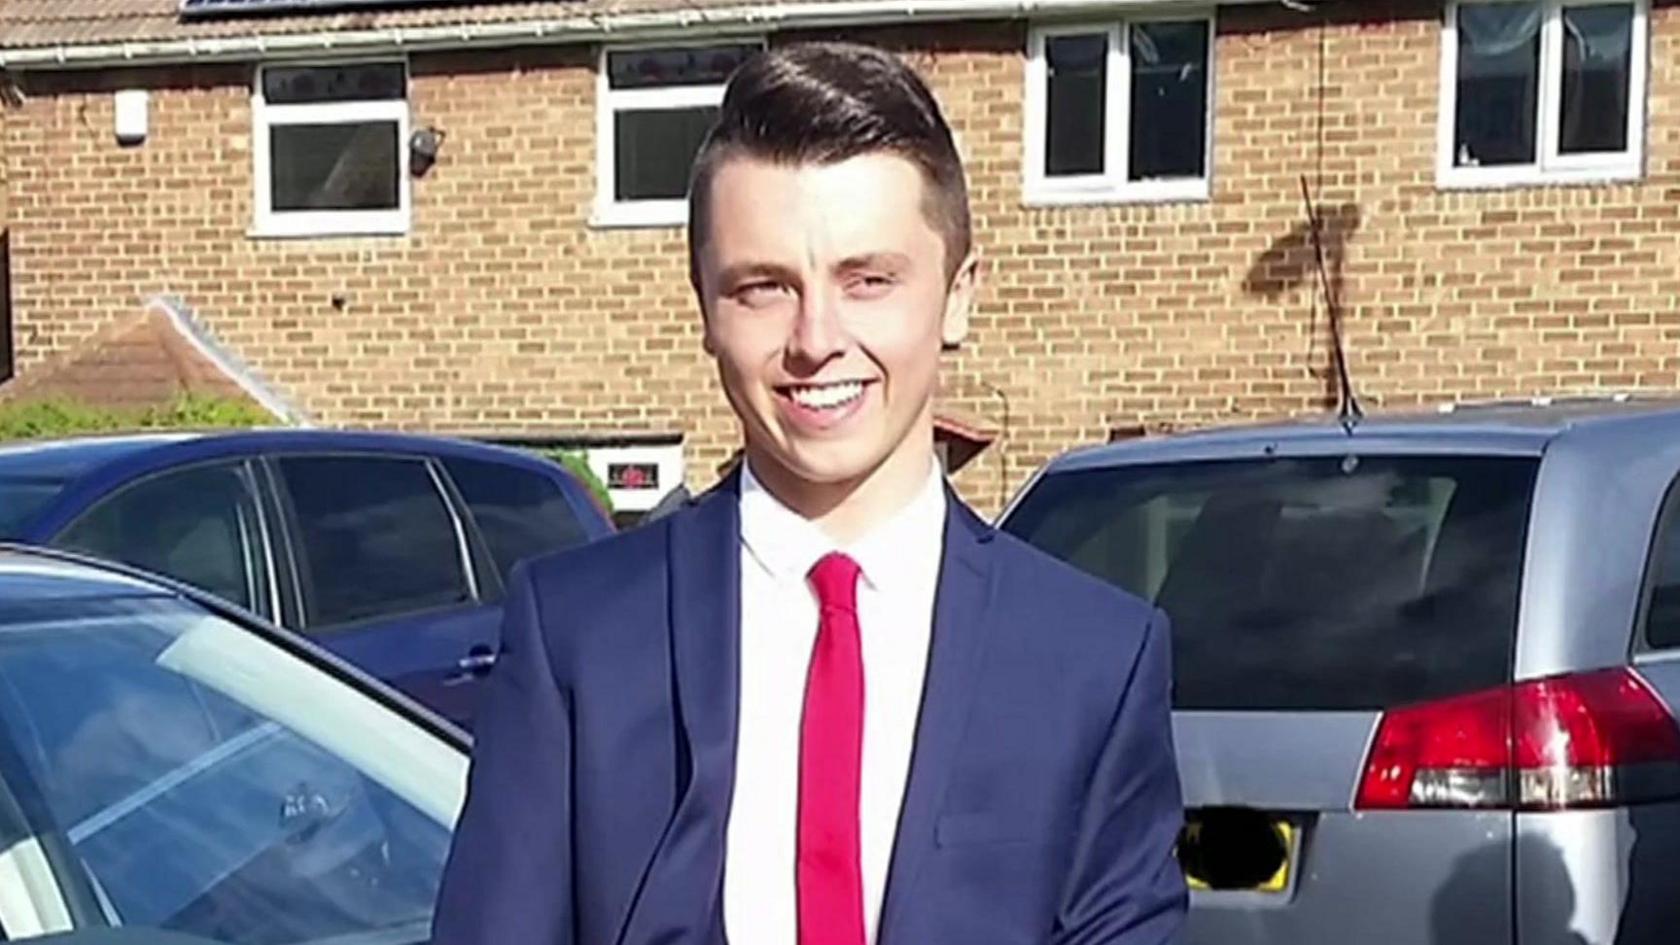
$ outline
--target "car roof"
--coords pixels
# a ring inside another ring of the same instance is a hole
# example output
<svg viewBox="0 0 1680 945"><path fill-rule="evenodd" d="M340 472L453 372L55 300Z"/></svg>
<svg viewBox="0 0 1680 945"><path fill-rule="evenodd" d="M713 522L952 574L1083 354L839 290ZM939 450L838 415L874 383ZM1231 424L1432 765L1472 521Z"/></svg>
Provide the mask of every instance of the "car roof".
<svg viewBox="0 0 1680 945"><path fill-rule="evenodd" d="M58 552L0 543L0 601L12 603L95 599L175 596L165 587L129 572Z"/></svg>
<svg viewBox="0 0 1680 945"><path fill-rule="evenodd" d="M1219 427L1074 449L1051 461L1046 471L1062 471L1144 463L1357 450L1538 456L1557 440L1578 433L1607 431L1680 435L1680 398L1615 396L1598 398L1537 398L1532 400L1445 404L1434 409L1373 413L1346 425L1333 414Z"/></svg>
<svg viewBox="0 0 1680 945"><path fill-rule="evenodd" d="M0 446L0 474L59 479L68 479L110 462L119 461L155 447L196 438L196 434L171 433L85 436L62 439L17 441Z"/></svg>
<svg viewBox="0 0 1680 945"><path fill-rule="evenodd" d="M257 450L311 449L316 450L354 450L376 452L425 452L443 456L492 459L547 468L554 465L528 452L494 444L459 438L417 433L306 428L255 428L251 429L166 433L139 433L73 437L22 442L0 446L0 473L70 479L106 466L139 459L167 447L182 446L195 452L202 449Z"/></svg>

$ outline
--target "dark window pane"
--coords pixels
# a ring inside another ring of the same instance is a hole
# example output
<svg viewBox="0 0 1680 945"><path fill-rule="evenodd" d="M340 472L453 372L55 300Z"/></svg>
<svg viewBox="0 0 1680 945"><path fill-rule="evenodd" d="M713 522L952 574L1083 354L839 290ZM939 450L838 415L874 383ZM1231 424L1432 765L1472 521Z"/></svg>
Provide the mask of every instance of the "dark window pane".
<svg viewBox="0 0 1680 945"><path fill-rule="evenodd" d="M558 486L551 480L531 472L493 462L453 459L444 462L449 474L467 504L504 580L518 560L546 552L582 544L587 537Z"/></svg>
<svg viewBox="0 0 1680 945"><path fill-rule="evenodd" d="M1198 178L1204 175L1208 78L1209 29L1207 21L1138 23L1129 28L1132 77L1129 178L1136 181L1160 178Z"/></svg>
<svg viewBox="0 0 1680 945"><path fill-rule="evenodd" d="M1453 162L1458 166L1482 166L1533 163L1538 155L1536 150L1542 11L1539 3L1474 3L1461 5L1458 14L1458 70L1456 127Z"/></svg>
<svg viewBox="0 0 1680 945"><path fill-rule="evenodd" d="M1524 540L1537 463L1527 459L1456 457L1364 457L1348 472L1341 457L1176 464L1061 473L1044 478L1004 526L1044 550L1158 604L1173 622L1177 707L1189 709L1378 709L1494 686L1507 679L1515 631Z"/></svg>
<svg viewBox="0 0 1680 945"><path fill-rule="evenodd" d="M300 567L306 589L305 611L308 625L313 628L440 607L468 600L469 596L452 519L426 465L418 461L341 457L283 458L278 465L295 510L301 535Z"/></svg>
<svg viewBox="0 0 1680 945"><path fill-rule="evenodd" d="M1563 15L1564 46L1559 150L1565 154L1626 151L1628 126L1634 8L1627 5L1564 8Z"/></svg>
<svg viewBox="0 0 1680 945"><path fill-rule="evenodd" d="M387 210L399 208L398 126L395 121L340 124L276 125L271 127L272 210L279 211L316 210Z"/></svg>
<svg viewBox="0 0 1680 945"><path fill-rule="evenodd" d="M686 196L691 165L718 112L713 106L703 108L620 111L614 115L615 178L614 195L617 200L678 199Z"/></svg>
<svg viewBox="0 0 1680 945"><path fill-rule="evenodd" d="M1045 171L1046 176L1101 174L1104 169L1107 38L1105 34L1051 37L1044 42L1047 73Z"/></svg>
<svg viewBox="0 0 1680 945"><path fill-rule="evenodd" d="M610 89L626 89L723 84L740 64L757 52L760 47L748 45L623 51L608 53L608 75Z"/></svg>
<svg viewBox="0 0 1680 945"><path fill-rule="evenodd" d="M263 98L267 104L291 104L402 99L406 97L405 67L399 63L335 67L272 67L264 69L262 74Z"/></svg>
<svg viewBox="0 0 1680 945"><path fill-rule="evenodd" d="M266 589L266 570L261 564L261 537L255 500L238 468L228 466L204 466L156 476L103 499L52 541L55 545L122 562L180 580L240 606L265 610L261 605Z"/></svg>
<svg viewBox="0 0 1680 945"><path fill-rule="evenodd" d="M1662 527L1652 552L1649 598L1644 623L1645 640L1652 648L1663 649L1680 647L1680 486L1671 489L1662 517Z"/></svg>

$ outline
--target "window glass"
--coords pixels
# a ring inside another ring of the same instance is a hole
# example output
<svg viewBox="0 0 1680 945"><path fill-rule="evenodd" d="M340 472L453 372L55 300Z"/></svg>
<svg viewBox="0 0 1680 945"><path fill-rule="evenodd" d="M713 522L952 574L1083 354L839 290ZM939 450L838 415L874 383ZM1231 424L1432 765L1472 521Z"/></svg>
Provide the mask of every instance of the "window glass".
<svg viewBox="0 0 1680 945"><path fill-rule="evenodd" d="M1045 173L1051 176L1101 174L1104 169L1106 111L1107 33L1055 36L1045 39L1045 52L1048 80Z"/></svg>
<svg viewBox="0 0 1680 945"><path fill-rule="evenodd" d="M559 487L550 478L506 464L474 460L446 459L445 467L461 494L504 580L517 562L530 556L583 544L587 536Z"/></svg>
<svg viewBox="0 0 1680 945"><path fill-rule="evenodd" d="M1129 173L1132 180L1204 176L1208 90L1209 24L1204 20L1177 22L1142 22L1130 28L1132 76L1130 155Z"/></svg>
<svg viewBox="0 0 1680 945"><path fill-rule="evenodd" d="M233 465L205 465L157 475L126 488L100 501L52 541L57 546L111 559L182 581L244 608L268 614L268 572L255 496L241 467Z"/></svg>
<svg viewBox="0 0 1680 945"><path fill-rule="evenodd" d="M284 457L276 464L296 515L307 627L317 628L441 607L470 599L454 522L427 465L423 461L369 457Z"/></svg>
<svg viewBox="0 0 1680 945"><path fill-rule="evenodd" d="M1162 607L1173 623L1177 707L1189 709L1377 709L1495 686L1509 677L1528 513L1537 465L1532 459L1465 457L1338 457L1175 464L1062 472L1043 477L1003 526L1038 547Z"/></svg>
<svg viewBox="0 0 1680 945"><path fill-rule="evenodd" d="M53 601L47 606L0 602L0 775L9 794L51 822L35 825L68 846L77 875L57 875L60 886L86 883L109 925L167 930L229 945L339 941L424 942L462 790L465 756L356 690L247 631L168 598Z"/></svg>

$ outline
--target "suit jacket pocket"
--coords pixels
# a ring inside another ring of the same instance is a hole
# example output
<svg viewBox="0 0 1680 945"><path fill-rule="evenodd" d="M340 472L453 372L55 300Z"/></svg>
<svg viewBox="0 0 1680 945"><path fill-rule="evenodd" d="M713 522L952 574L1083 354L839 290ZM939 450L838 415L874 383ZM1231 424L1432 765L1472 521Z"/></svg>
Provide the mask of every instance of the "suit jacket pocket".
<svg viewBox="0 0 1680 945"><path fill-rule="evenodd" d="M1042 844L1062 841L1072 836L1076 828L1076 816L1073 810L1031 811L996 810L945 814L938 819L935 831L936 845L942 848L989 844Z"/></svg>

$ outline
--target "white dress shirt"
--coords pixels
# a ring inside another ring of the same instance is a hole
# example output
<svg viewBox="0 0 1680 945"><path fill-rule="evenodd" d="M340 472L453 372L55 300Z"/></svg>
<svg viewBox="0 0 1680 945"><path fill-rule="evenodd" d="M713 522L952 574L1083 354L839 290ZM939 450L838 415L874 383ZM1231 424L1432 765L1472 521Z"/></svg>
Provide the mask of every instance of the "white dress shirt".
<svg viewBox="0 0 1680 945"><path fill-rule="evenodd" d="M933 609L944 539L946 497L939 465L932 461L927 483L906 508L849 546L839 546L817 527L772 497L743 463L741 482L741 615L739 720L735 784L727 831L724 892L725 929L731 945L794 945L797 941L796 857L801 719L807 670L818 627L818 604L806 576L822 555L838 550L850 555L861 568L857 600L866 683L860 805L861 861L865 927L871 945L876 935L899 813L907 780L932 631Z"/></svg>

